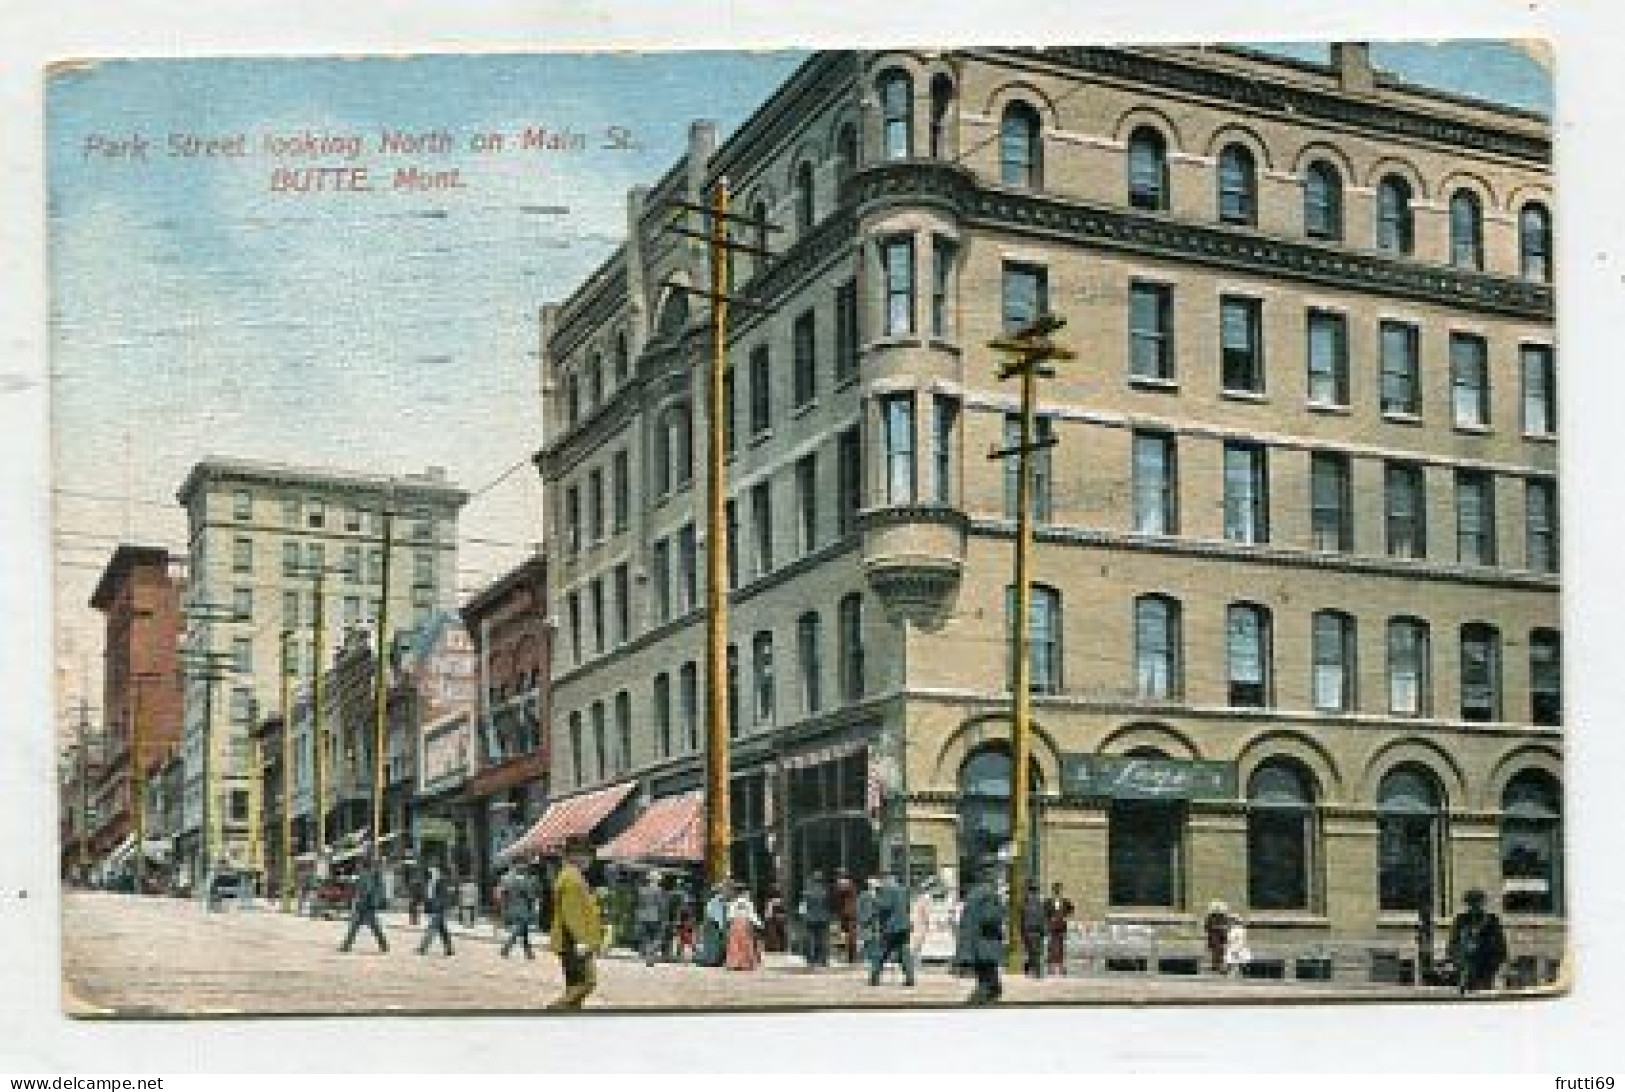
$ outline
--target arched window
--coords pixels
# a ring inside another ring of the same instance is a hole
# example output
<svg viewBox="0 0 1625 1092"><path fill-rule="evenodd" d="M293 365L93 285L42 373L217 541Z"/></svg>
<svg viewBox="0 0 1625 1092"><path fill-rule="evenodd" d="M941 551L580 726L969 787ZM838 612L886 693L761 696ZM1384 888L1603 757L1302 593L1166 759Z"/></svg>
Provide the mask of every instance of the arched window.
<svg viewBox="0 0 1625 1092"><path fill-rule="evenodd" d="M1451 263L1458 267L1477 270L1483 267L1482 215L1480 200L1471 190L1461 189L1453 194L1450 201L1450 221Z"/></svg>
<svg viewBox="0 0 1625 1092"><path fill-rule="evenodd" d="M980 748L971 754L960 768L958 779L959 862L961 875L968 883L984 862L1004 849L1011 841L1010 808L1012 765L1010 753L1003 743L995 743ZM1029 760L1029 798L1040 793L1041 779L1037 762ZM1032 836L1038 825L1038 807L1030 807L1031 824L1027 844L1035 860L1038 840Z"/></svg>
<svg viewBox="0 0 1625 1092"><path fill-rule="evenodd" d="M604 384L603 363L601 354L595 352L590 356L587 368L587 411L594 410L602 404L604 392Z"/></svg>
<svg viewBox="0 0 1625 1092"><path fill-rule="evenodd" d="M883 154L886 159L906 159L912 155L912 81L907 73L899 69L890 69L880 76L878 87L882 117L882 134Z"/></svg>
<svg viewBox="0 0 1625 1092"><path fill-rule="evenodd" d="M863 699L865 692L865 650L862 594L854 592L842 598L838 607L840 672L842 697L848 702Z"/></svg>
<svg viewBox="0 0 1625 1092"><path fill-rule="evenodd" d="M614 350L614 375L617 385L623 384L628 380L630 373L630 362L627 335L622 331L616 335Z"/></svg>
<svg viewBox="0 0 1625 1092"><path fill-rule="evenodd" d="M1462 627L1460 633L1460 655L1461 719L1474 722L1492 722L1501 720L1501 655L1499 634L1495 627L1481 623L1471 623Z"/></svg>
<svg viewBox="0 0 1625 1092"><path fill-rule="evenodd" d="M1041 184L1041 159L1042 151L1040 118L1033 107L1023 102L1013 102L1006 107L1001 124L1000 155L1000 177L1003 184L1028 188L1039 188Z"/></svg>
<svg viewBox="0 0 1625 1092"><path fill-rule="evenodd" d="M1219 218L1226 223L1250 225L1256 222L1256 173L1254 157L1246 147L1238 144L1230 144L1221 151L1218 166L1218 196Z"/></svg>
<svg viewBox="0 0 1625 1092"><path fill-rule="evenodd" d="M812 165L808 162L804 162L796 169L794 188L796 227L798 236L810 231L815 219L814 182Z"/></svg>
<svg viewBox="0 0 1625 1092"><path fill-rule="evenodd" d="M1379 184L1377 195L1377 245L1379 249L1404 254L1412 254L1414 242L1411 186L1402 178L1394 174L1383 178Z"/></svg>
<svg viewBox="0 0 1625 1092"><path fill-rule="evenodd" d="M1313 699L1315 708L1327 711L1348 711L1355 708L1356 656L1356 623L1352 616L1336 611L1322 611L1315 614L1312 621Z"/></svg>
<svg viewBox="0 0 1625 1092"><path fill-rule="evenodd" d="M1552 279L1552 233L1550 212L1543 204L1531 202L1523 206L1519 218L1520 272L1525 279L1548 282Z"/></svg>
<svg viewBox="0 0 1625 1092"><path fill-rule="evenodd" d="M1560 912L1562 843L1561 795L1557 780L1544 771L1526 770L1514 776L1507 784L1501 799L1500 841L1503 909L1509 913L1550 915Z"/></svg>
<svg viewBox="0 0 1625 1092"><path fill-rule="evenodd" d="M851 124L845 124L839 129L836 139L836 168L838 185L845 182L857 168L859 160L859 149L855 127Z"/></svg>
<svg viewBox="0 0 1625 1092"><path fill-rule="evenodd" d="M751 208L752 234L752 245L756 251L749 255L753 275L758 274L765 270L768 264L770 225L768 206L765 200L758 199Z"/></svg>
<svg viewBox="0 0 1625 1092"><path fill-rule="evenodd" d="M1562 723L1562 679L1560 634L1554 629L1535 629L1529 635L1531 722L1537 725L1554 726Z"/></svg>
<svg viewBox="0 0 1625 1092"><path fill-rule="evenodd" d="M664 338L675 338L685 330L689 321L689 311L688 292L680 288L672 288L669 292L659 314L656 327L658 335Z"/></svg>
<svg viewBox="0 0 1625 1092"><path fill-rule="evenodd" d="M952 105L953 85L949 77L938 73L930 83L930 112L929 153L932 158L947 158L950 154L948 117Z"/></svg>
<svg viewBox="0 0 1625 1092"><path fill-rule="evenodd" d="M1430 711L1431 686L1429 632L1427 623L1416 618L1394 618L1389 621L1387 636L1387 667L1390 712L1399 715L1424 716Z"/></svg>
<svg viewBox="0 0 1625 1092"><path fill-rule="evenodd" d="M1343 235L1343 207L1342 180L1336 168L1327 162L1317 160L1306 171L1304 194L1305 206L1304 213L1306 234L1313 239L1340 240Z"/></svg>
<svg viewBox="0 0 1625 1092"><path fill-rule="evenodd" d="M1263 707L1269 705L1272 680L1270 618L1269 611L1261 606L1243 603L1230 605L1227 609L1227 656L1228 702L1232 707Z"/></svg>
<svg viewBox="0 0 1625 1092"><path fill-rule="evenodd" d="M1062 608L1060 591L1047 585L1035 584L1031 588L1029 637L1030 693L1051 694L1060 692L1062 682ZM1015 613L1015 587L1006 587L1006 610L1008 647L1013 650L1015 631L1011 622ZM1007 655L1008 677L1013 679L1014 656Z"/></svg>
<svg viewBox="0 0 1625 1092"><path fill-rule="evenodd" d="M1168 206L1168 178L1166 144L1161 134L1153 128L1143 127L1132 132L1128 147L1128 178L1129 204L1135 208L1153 211L1166 210Z"/></svg>
<svg viewBox="0 0 1625 1092"><path fill-rule="evenodd" d="M1108 817L1108 885L1110 906L1176 908L1184 905L1184 847L1188 810L1183 801L1123 797L1111 800ZM1164 761L1167 756L1155 748L1145 747L1132 749L1126 757Z"/></svg>
<svg viewBox="0 0 1625 1092"><path fill-rule="evenodd" d="M1308 773L1295 761L1276 759L1260 765L1251 776L1248 789L1248 887L1250 908L1257 910L1311 910L1317 845L1314 805L1314 782Z"/></svg>
<svg viewBox="0 0 1625 1092"><path fill-rule="evenodd" d="M1163 595L1146 595L1135 599L1135 669L1137 695L1145 699L1176 699L1182 692L1181 611L1178 600Z"/></svg>
<svg viewBox="0 0 1625 1092"><path fill-rule="evenodd" d="M1443 795L1434 776L1421 766L1403 765L1387 773L1378 787L1378 867L1379 909L1386 911L1443 911L1440 903L1444 893L1440 871L1444 833L1443 816Z"/></svg>

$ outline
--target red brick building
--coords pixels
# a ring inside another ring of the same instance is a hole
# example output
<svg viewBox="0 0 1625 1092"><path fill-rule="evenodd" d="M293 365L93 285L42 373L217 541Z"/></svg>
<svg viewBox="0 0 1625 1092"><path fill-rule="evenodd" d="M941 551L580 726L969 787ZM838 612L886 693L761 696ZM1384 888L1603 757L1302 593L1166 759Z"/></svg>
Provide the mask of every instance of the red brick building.
<svg viewBox="0 0 1625 1092"><path fill-rule="evenodd" d="M91 847L97 858L117 851L134 831L132 787L147 783L179 746L182 723L182 697L178 652L181 629L181 579L178 562L162 548L125 544L118 546L100 578L89 603L106 618L103 711L106 750L100 774L91 788L93 824ZM149 838L161 828L156 816L145 817Z"/></svg>

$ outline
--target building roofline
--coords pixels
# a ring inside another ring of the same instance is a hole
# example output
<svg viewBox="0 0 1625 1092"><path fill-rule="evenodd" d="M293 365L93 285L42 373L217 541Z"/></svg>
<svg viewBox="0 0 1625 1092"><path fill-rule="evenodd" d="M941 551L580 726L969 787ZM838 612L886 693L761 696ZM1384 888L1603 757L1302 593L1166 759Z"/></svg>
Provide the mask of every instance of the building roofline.
<svg viewBox="0 0 1625 1092"><path fill-rule="evenodd" d="M546 565L547 559L545 554L536 554L520 563L471 596L463 605L458 612L471 636L476 633L479 618L495 607L499 601L516 587L533 579L545 590Z"/></svg>
<svg viewBox="0 0 1625 1092"><path fill-rule="evenodd" d="M142 563L150 563L160 568L167 574L171 556L166 548L125 543L117 546L98 580L96 587L89 601L90 607L105 611L111 604L115 584L122 579L129 570Z"/></svg>
<svg viewBox="0 0 1625 1092"><path fill-rule="evenodd" d="M217 480L221 481L318 487L357 488L380 492L392 489L403 492L430 496L462 506L471 495L452 482L423 475L389 475L352 471L329 467L305 466L269 461L229 458L211 458L195 463L175 495L182 506L189 506L193 496L206 481Z"/></svg>

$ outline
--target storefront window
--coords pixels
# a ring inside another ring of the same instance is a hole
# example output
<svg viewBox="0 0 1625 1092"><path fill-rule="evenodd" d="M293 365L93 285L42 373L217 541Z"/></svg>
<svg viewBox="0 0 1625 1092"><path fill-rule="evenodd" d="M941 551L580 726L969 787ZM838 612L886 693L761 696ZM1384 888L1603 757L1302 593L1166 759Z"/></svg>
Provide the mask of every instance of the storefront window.
<svg viewBox="0 0 1625 1092"><path fill-rule="evenodd" d="M1383 911L1418 911L1425 907L1439 914L1444 908L1439 905L1443 887L1439 873L1443 833L1443 798L1435 777L1419 767L1404 766L1387 773L1378 789L1379 877L1379 906Z"/></svg>
<svg viewBox="0 0 1625 1092"><path fill-rule="evenodd" d="M1307 910L1311 908L1311 878L1315 852L1314 796L1311 778L1295 762L1273 761L1260 766L1253 775L1248 791L1248 857L1249 903L1253 909L1284 910Z"/></svg>
<svg viewBox="0 0 1625 1092"><path fill-rule="evenodd" d="M1510 913L1551 915L1560 912L1561 808L1559 785L1552 776L1541 771L1527 770L1513 777L1504 790L1501 803L1502 815L1500 830L1503 910Z"/></svg>
<svg viewBox="0 0 1625 1092"><path fill-rule="evenodd" d="M867 751L859 750L846 755L790 768L787 773L793 885L797 893L813 870L820 870L826 883L832 882L836 869L844 867L855 882L861 883L876 870L878 849L873 826L866 811Z"/></svg>
<svg viewBox="0 0 1625 1092"><path fill-rule="evenodd" d="M1005 848L1011 840L1010 814L1011 762L1009 753L1001 744L977 750L962 766L959 777L959 875L966 884L975 877L982 863ZM1032 824L1028 842L1035 855L1033 874L1038 875L1036 856L1037 807L1029 807ZM1037 795L1041 788L1038 767L1034 763L1029 766L1030 795Z"/></svg>

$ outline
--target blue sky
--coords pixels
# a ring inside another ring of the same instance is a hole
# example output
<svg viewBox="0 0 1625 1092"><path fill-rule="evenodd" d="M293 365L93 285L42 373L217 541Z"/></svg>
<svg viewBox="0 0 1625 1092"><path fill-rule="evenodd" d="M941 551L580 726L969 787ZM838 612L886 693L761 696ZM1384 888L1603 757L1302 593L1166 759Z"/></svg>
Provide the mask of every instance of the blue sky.
<svg viewBox="0 0 1625 1092"><path fill-rule="evenodd" d="M83 606L102 563L118 538L183 547L185 524L172 496L193 461L218 453L398 474L437 464L478 495L465 512L461 583L470 588L491 579L541 537L539 487L527 466L484 489L533 452L540 436L534 355L538 306L566 295L622 239L627 188L658 179L682 151L691 119L712 118L725 136L796 67L802 53L449 55L402 58L141 60L99 62L53 75L47 93L59 574L59 664L74 674L100 660L95 616ZM459 168L467 188L440 193L290 194L269 192L270 169L293 160L171 158L155 147L144 162L84 154L90 137L248 134L357 133L372 144L385 127L413 131L448 128L465 146L433 165ZM1549 111L1550 78L1526 51L1498 42L1378 43L1375 62L1414 81ZM588 133L589 150L575 154L478 154L465 149L468 134L530 125ZM636 150L604 150L598 137L611 125L631 132ZM1289 52L1324 60L1325 46L1299 46ZM537 206L566 207L568 214L536 213Z"/></svg>

